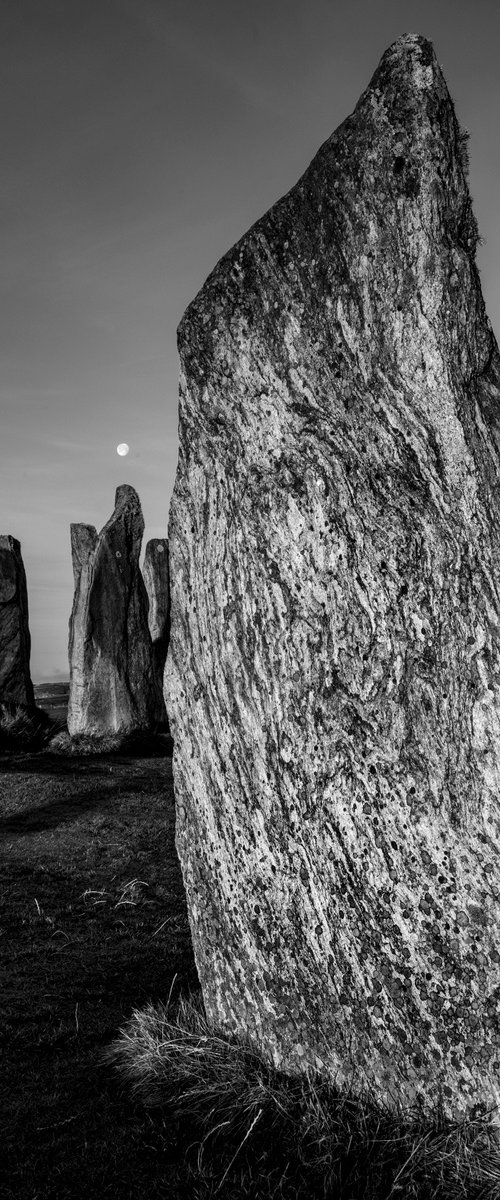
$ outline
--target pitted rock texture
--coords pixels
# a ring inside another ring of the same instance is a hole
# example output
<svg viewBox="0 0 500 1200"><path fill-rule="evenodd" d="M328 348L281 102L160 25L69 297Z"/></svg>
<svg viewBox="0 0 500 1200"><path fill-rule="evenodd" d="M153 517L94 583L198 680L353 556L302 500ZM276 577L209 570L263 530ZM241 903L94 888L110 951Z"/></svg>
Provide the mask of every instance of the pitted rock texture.
<svg viewBox="0 0 500 1200"><path fill-rule="evenodd" d="M26 578L19 540L9 535L0 535L0 701L22 705L30 708L35 706L34 694L30 673L30 650L31 646L29 626L28 600Z"/></svg>
<svg viewBox="0 0 500 1200"><path fill-rule="evenodd" d="M153 661L153 648L148 626L148 600L139 562L144 525L139 497L132 487L124 484L116 489L114 513L99 535L91 525L71 524L71 541L75 588L69 640L70 680L68 715L68 731L73 736L84 734L95 739L115 734L123 735L154 729L162 711L162 698L155 676Z"/></svg>
<svg viewBox="0 0 500 1200"><path fill-rule="evenodd" d="M390 46L354 112L322 147L298 184L264 216L219 263L181 321L180 453L169 524L172 618L166 697L173 734L178 846L187 892L196 959L208 1015L229 1031L246 1032L275 1063L300 1072L307 1063L394 1106L418 1101L458 1116L475 1104L498 1105L500 1094L500 355L485 311L475 261L477 230L469 196L464 138L431 43L409 34Z"/></svg>
<svg viewBox="0 0 500 1200"><path fill-rule="evenodd" d="M163 699L163 684L165 665L168 649L170 630L170 594L168 541L165 537L148 540L146 547L142 571L149 601L148 623L153 645L154 667L159 691ZM168 719L163 701L162 717L164 722Z"/></svg>

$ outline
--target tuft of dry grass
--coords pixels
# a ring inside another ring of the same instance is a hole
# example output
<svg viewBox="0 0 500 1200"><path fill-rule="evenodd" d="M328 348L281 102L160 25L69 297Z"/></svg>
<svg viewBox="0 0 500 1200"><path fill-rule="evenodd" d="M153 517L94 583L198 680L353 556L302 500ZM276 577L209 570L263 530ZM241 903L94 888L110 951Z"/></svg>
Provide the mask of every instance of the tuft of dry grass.
<svg viewBox="0 0 500 1200"><path fill-rule="evenodd" d="M65 727L51 739L49 747L50 752L63 755L87 757L114 754L126 755L130 757L149 756L164 756L172 751L172 743L168 734L156 731L146 732L138 732L126 735L111 733L98 737L82 734L71 736Z"/></svg>
<svg viewBox="0 0 500 1200"><path fill-rule="evenodd" d="M52 740L50 748L52 752L85 757L120 752L125 744L125 739L122 735L112 734L104 735L98 738L82 734L72 737L66 729L60 732L57 737Z"/></svg>
<svg viewBox="0 0 500 1200"><path fill-rule="evenodd" d="M6 702L0 702L0 752L35 751L40 750L48 746L51 740L61 727L61 723L52 720L45 711L37 707L29 708L22 705Z"/></svg>
<svg viewBox="0 0 500 1200"><path fill-rule="evenodd" d="M105 1054L106 1061L116 1067L132 1091L147 1106L161 1106L179 1127L184 1122L197 1139L199 1171L215 1147L225 1171L210 1194L216 1196L239 1166L239 1196L252 1196L258 1164L273 1160L283 1183L258 1195L309 1197L318 1196L354 1200L469 1200L498 1200L500 1193L500 1142L490 1114L451 1123L438 1110L430 1117L419 1111L395 1114L375 1105L368 1097L340 1093L317 1075L288 1076L269 1065L246 1043L209 1026L200 995L138 1009Z"/></svg>
<svg viewBox="0 0 500 1200"><path fill-rule="evenodd" d="M272 1122L276 1115L285 1116L288 1088L279 1088L277 1074L265 1066L260 1057L249 1047L211 1029L206 1019L200 994L187 997L181 996L176 1004L149 1004L140 1010L134 1010L130 1021L119 1037L105 1053L106 1060L114 1063L146 1106L175 1102L176 1114L196 1118L205 1131L213 1132L212 1115L216 1108L220 1126L228 1134L237 1134L251 1124L260 1109Z"/></svg>

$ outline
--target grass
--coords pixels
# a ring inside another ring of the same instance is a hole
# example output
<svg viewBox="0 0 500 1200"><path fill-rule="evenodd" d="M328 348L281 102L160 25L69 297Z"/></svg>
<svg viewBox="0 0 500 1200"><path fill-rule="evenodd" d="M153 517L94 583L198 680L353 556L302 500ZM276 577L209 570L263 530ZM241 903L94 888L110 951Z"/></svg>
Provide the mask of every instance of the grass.
<svg viewBox="0 0 500 1200"><path fill-rule="evenodd" d="M149 732L139 730L129 734L107 734L97 738L81 734L71 737L66 726L66 712L68 696L68 683L58 685L37 685L35 692L43 701L45 706L28 707L8 702L0 702L0 753L37 752L44 750L54 754L72 755L78 757L89 755L126 754L134 757L170 753L173 748L166 723Z"/></svg>
<svg viewBox="0 0 500 1200"><path fill-rule="evenodd" d="M4 753L0 759L0 815L2 892L0 898L3 974L0 1009L3 1190L1 1200L266 1200L434 1200L497 1200L500 1193L498 1151L486 1118L452 1126L438 1116L430 1124L417 1114L395 1116L335 1091L317 1077L290 1078L270 1068L246 1042L229 1038L207 1024L198 988L181 876L175 851L171 761L166 740L151 754Z"/></svg>
<svg viewBox="0 0 500 1200"><path fill-rule="evenodd" d="M90 756L69 758L46 753L3 755L0 760L0 923L2 951L2 987L0 991L0 1110L2 1114L1 1200L142 1200L185 1199L183 1172L170 1127L160 1113L149 1112L123 1092L111 1069L103 1066L102 1053L133 1009L168 996L174 975L178 990L197 986L182 880L175 852L171 761L169 757Z"/></svg>
<svg viewBox="0 0 500 1200"><path fill-rule="evenodd" d="M245 1197L334 1197L340 1200L389 1200L394 1197L417 1200L498 1200L500 1189L500 1152L495 1130L486 1117L451 1123L436 1111L433 1121L419 1112L398 1115L379 1108L367 1098L343 1094L314 1074L290 1077L269 1066L249 1045L213 1029L206 1020L200 995L138 1009L105 1055L146 1106L159 1106L178 1125L186 1124L198 1147L198 1170L212 1181L208 1195L230 1195ZM219 1162L219 1172L214 1174L214 1164Z"/></svg>
<svg viewBox="0 0 500 1200"><path fill-rule="evenodd" d="M96 756L120 754L135 757L141 757L157 755L163 756L172 750L172 742L169 734L163 728L157 731L136 731L129 734L106 734L99 737L93 737L83 734L71 736L65 727L55 733L48 744L50 751L54 753L80 757L89 755Z"/></svg>
<svg viewBox="0 0 500 1200"><path fill-rule="evenodd" d="M36 751L48 746L52 739L61 730L61 722L54 721L45 711L37 707L31 708L16 704L5 702L0 702L0 752L25 751Z"/></svg>

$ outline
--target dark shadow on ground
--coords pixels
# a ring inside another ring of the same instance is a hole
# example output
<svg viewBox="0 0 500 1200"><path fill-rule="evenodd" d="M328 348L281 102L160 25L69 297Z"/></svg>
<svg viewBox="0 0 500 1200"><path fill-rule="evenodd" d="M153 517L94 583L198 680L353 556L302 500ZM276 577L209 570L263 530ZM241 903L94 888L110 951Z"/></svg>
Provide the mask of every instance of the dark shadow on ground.
<svg viewBox="0 0 500 1200"><path fill-rule="evenodd" d="M2 989L0 995L0 1041L3 1045L0 1106L5 1105L2 1160L7 1200L140 1200L185 1200L186 1188L175 1183L183 1164L169 1165L175 1159L169 1130L135 1103L110 1066L103 1065L102 1053L133 1012L147 1003L198 988L181 873L175 849L175 821L171 767L169 760L90 760L62 762L59 756L44 770L0 771L0 781L9 810L3 829L10 829L11 846L3 836L1 848L0 926L2 933ZM110 765L120 778L108 778Z"/></svg>
<svg viewBox="0 0 500 1200"><path fill-rule="evenodd" d="M166 758L171 759L173 751L173 741L169 735L153 736L135 741L116 750L103 753L52 753L46 749L35 752L0 752L0 780L2 773L44 774L73 775L81 768L88 774L93 773L99 775L102 771L102 764L124 763L145 758Z"/></svg>
<svg viewBox="0 0 500 1200"><path fill-rule="evenodd" d="M35 806L22 813L0 819L0 834L5 833L21 836L45 830L53 830L61 824L77 820L85 812L104 810L113 795L125 795L126 791L121 781L98 792L70 792L67 797L56 799L45 804ZM142 792L147 797L147 788L142 788Z"/></svg>
<svg viewBox="0 0 500 1200"><path fill-rule="evenodd" d="M0 754L0 785L3 774L24 774L30 777L34 775L74 776L81 767L87 775L93 774L97 776L102 775L103 764L112 760L112 755L105 755L94 758L87 756L67 756L51 754L47 752L38 753L12 754Z"/></svg>
<svg viewBox="0 0 500 1200"><path fill-rule="evenodd" d="M29 770L28 761L7 765L0 759L0 805L4 799L4 814L0 819L0 834L19 836L56 829L62 823L75 822L85 813L109 809L114 797L125 799L127 794L139 795L146 805L149 797L157 795L159 786L170 791L170 800L164 802L173 804L171 760L163 755L151 759L132 760L123 756L103 756L96 759L85 756L80 759L70 759L54 756L49 763L34 755L34 770ZM10 800L10 791L14 775L19 789L24 790L23 798L19 797L13 812ZM31 786L38 775L38 788Z"/></svg>

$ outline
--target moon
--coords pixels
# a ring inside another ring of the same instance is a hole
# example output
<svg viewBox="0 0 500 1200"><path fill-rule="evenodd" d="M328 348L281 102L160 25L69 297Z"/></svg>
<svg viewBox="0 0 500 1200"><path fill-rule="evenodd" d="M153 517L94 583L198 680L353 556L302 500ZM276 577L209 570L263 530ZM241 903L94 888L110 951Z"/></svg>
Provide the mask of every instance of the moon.
<svg viewBox="0 0 500 1200"><path fill-rule="evenodd" d="M120 443L117 447L117 454L120 456L126 456L129 452L129 445L126 443Z"/></svg>

